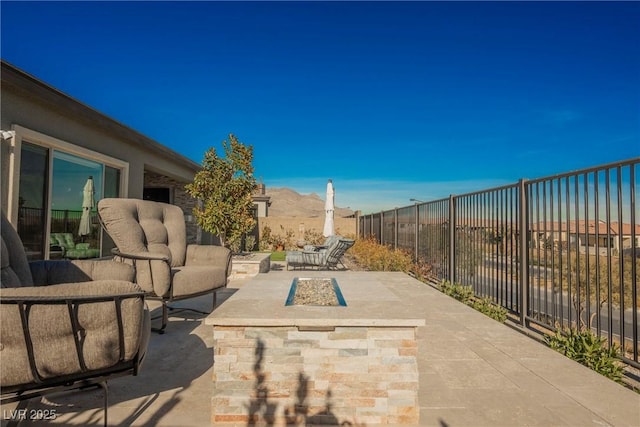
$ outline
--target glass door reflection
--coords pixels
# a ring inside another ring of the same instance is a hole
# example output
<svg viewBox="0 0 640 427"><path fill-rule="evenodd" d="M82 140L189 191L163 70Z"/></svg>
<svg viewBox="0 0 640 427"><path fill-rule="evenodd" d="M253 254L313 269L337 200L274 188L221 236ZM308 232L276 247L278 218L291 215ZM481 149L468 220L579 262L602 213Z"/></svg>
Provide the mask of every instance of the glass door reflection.
<svg viewBox="0 0 640 427"><path fill-rule="evenodd" d="M38 145L23 143L21 149L20 177L19 190L19 205L17 225L17 231L22 241L29 260L43 259L45 255L45 240L47 196L48 182L48 150Z"/></svg>
<svg viewBox="0 0 640 427"><path fill-rule="evenodd" d="M66 153L54 150L53 161L51 204L50 257L55 259L55 255L69 259L77 259L96 258L100 256L100 229L97 219L97 213L95 204L102 196L103 164Z"/></svg>

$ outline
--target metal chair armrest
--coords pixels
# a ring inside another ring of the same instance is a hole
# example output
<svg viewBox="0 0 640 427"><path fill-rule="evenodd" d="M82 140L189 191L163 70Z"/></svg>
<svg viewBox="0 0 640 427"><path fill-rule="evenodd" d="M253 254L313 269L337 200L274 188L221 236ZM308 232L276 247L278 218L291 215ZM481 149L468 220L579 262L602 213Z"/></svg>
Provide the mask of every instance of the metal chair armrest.
<svg viewBox="0 0 640 427"><path fill-rule="evenodd" d="M83 341L85 333L79 319L79 306L100 303L113 303L115 307L113 322L117 325L119 353L118 357L119 363L125 361L125 345L124 324L128 321L123 310L123 301L130 299L137 299L141 301L140 310L145 310L144 293L133 284L128 282L119 281L112 283L113 287L109 289L101 285L92 286L90 282L71 285L54 285L42 287L31 287L2 289L0 303L6 313L4 320L10 322L2 327L19 327L24 335L24 343L28 356L29 366L34 382L13 387L19 389L28 389L38 385L42 386L57 385L65 378L58 376L49 378L40 371L36 363L36 355L34 351L33 330L30 324L30 313L34 306L67 306L64 310L69 318L69 324L72 330L71 335L75 343L75 353L79 364L78 369L75 373L65 374L72 378L85 379L84 374L91 376L83 348ZM73 294L82 288L89 288L84 292ZM9 305L16 307L16 311L9 309Z"/></svg>
<svg viewBox="0 0 640 427"><path fill-rule="evenodd" d="M111 251L113 255L127 259L136 260L146 260L150 261L155 260L163 261L169 263L171 262L168 256L160 254L156 254L148 252L142 253L134 253L136 254L122 252L117 249L119 248L113 248Z"/></svg>

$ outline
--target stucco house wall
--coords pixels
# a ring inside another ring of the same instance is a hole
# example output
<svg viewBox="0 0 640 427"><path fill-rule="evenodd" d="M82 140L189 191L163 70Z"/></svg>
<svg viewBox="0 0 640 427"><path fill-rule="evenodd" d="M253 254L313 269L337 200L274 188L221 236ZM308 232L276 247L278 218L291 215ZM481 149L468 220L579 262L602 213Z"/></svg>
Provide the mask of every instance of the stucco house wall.
<svg viewBox="0 0 640 427"><path fill-rule="evenodd" d="M184 209L186 215L190 215L194 202L184 191L184 184L191 182L200 165L193 161L73 98L6 62L1 62L0 130L16 132L14 137L2 140L0 151L0 207L14 225L17 220L18 206L20 159L20 148L23 141L38 144L38 139L62 145L67 152L81 156L96 153L121 165L126 164L125 173L121 173L120 197L142 198L145 186L162 181L172 187L176 196L173 202ZM189 232L191 243L199 237L196 227L192 226Z"/></svg>
<svg viewBox="0 0 640 427"><path fill-rule="evenodd" d="M144 188L169 188L171 191L171 203L181 207L185 214L185 218L187 234L187 243L194 243L202 241L202 232L196 223L192 213L194 208L198 202L188 194L185 189L185 183L162 174L151 171L145 171Z"/></svg>

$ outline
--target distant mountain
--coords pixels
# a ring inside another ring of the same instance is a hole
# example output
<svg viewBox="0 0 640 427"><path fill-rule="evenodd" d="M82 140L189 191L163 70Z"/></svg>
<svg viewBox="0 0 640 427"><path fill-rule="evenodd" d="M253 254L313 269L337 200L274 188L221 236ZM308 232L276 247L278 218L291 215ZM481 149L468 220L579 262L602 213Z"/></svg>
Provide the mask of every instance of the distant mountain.
<svg viewBox="0 0 640 427"><path fill-rule="evenodd" d="M270 188L266 187L266 195L270 197L271 204L268 209L268 216L275 216L302 217L325 217L325 200L319 197L315 192L308 195L302 195L289 188ZM336 207L335 212L335 217L346 217L351 215L355 212L349 209Z"/></svg>

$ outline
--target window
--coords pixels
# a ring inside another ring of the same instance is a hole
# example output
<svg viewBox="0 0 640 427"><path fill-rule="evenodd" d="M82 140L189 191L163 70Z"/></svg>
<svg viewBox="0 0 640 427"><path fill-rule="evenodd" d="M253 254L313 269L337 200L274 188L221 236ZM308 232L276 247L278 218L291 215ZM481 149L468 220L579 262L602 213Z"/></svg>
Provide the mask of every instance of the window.
<svg viewBox="0 0 640 427"><path fill-rule="evenodd" d="M22 147L19 181L19 206L17 228L29 259L43 259L45 255L45 240L47 196L48 156L48 150L39 146L23 142Z"/></svg>
<svg viewBox="0 0 640 427"><path fill-rule="evenodd" d="M112 167L106 166L105 169L104 198L113 198L117 197L120 193L120 170Z"/></svg>
<svg viewBox="0 0 640 427"><path fill-rule="evenodd" d="M10 197L8 212L12 212L17 218L17 230L25 246L29 259L72 258L93 258L101 256L104 236L97 220L96 203L103 197L116 197L125 196L128 163L18 126L14 126L16 133L14 140L14 152L19 151L20 155L12 159L14 170L19 170L18 177L12 177L12 188L18 187L18 198L12 202ZM93 196L93 204L88 208L85 191L92 188L88 194ZM78 243L85 243L79 248L74 247Z"/></svg>
<svg viewBox="0 0 640 427"><path fill-rule="evenodd" d="M50 228L51 238L50 249L61 251L60 255L69 258L94 258L100 256L100 228L97 218L95 202L102 198L103 178L104 165L100 163L57 150L53 150L52 188L51 195L51 224ZM79 249L74 246L78 243L88 243L88 248ZM85 188L91 188L89 195L85 195ZM90 206L86 213L84 208L88 202Z"/></svg>
<svg viewBox="0 0 640 427"><path fill-rule="evenodd" d="M150 187L146 187L143 191L143 200L149 200L159 202L167 203L171 203L170 192L170 188Z"/></svg>

